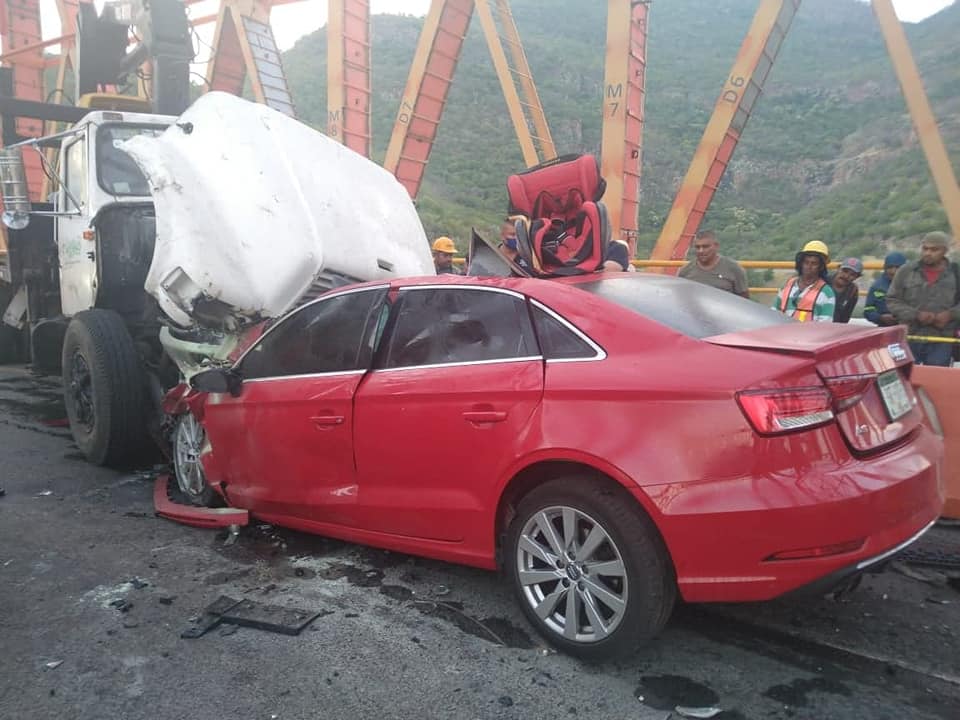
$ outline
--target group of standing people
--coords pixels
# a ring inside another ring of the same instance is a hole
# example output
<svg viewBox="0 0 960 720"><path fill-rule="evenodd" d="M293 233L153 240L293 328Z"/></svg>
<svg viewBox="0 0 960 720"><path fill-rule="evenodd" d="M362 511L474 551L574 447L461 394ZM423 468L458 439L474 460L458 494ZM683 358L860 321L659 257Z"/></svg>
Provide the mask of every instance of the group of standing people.
<svg viewBox="0 0 960 720"><path fill-rule="evenodd" d="M921 364L951 366L960 322L960 266L947 257L952 240L945 232L930 232L922 238L919 260L911 261L901 252L891 252L885 258L883 272L870 287L864 308L864 318L878 326L907 325L910 345L916 361ZM862 261L852 257L843 260L835 273L829 273L829 248L822 241L814 240L806 243L796 257L796 271L778 291L773 308L801 322L849 322L860 297L857 282L865 270ZM720 254L719 240L713 231L704 230L693 241L695 257L680 269L678 275L746 298L750 296L746 272L737 262ZM437 273L462 274L452 261L456 249L450 237L439 237L432 246ZM508 219L501 228L501 251L515 262L522 262L516 244L516 231ZM619 243L604 261L604 270L625 270L630 267L624 244Z"/></svg>
<svg viewBox="0 0 960 720"><path fill-rule="evenodd" d="M907 325L910 347L918 364L951 366L960 327L960 266L947 257L952 240L945 232L930 232L923 237L920 248L920 259L910 262L902 252L891 252L885 258L883 272L870 287L864 309L864 318L878 326ZM795 260L796 271L779 290L773 304L774 309L801 322L849 322L860 297L857 282L864 270L862 260L851 257L843 260L835 273L829 273L829 249L823 241L813 240L804 245ZM714 232L707 230L698 234L693 243L695 258L680 269L679 276L748 298L749 292L746 274L739 264L719 254L719 242Z"/></svg>
<svg viewBox="0 0 960 720"><path fill-rule="evenodd" d="M945 232L930 232L922 238L919 260L909 261L903 253L891 252L885 257L883 274L870 286L863 316L878 326L907 325L910 346L917 364L951 366L960 324L960 267L946 256L952 240ZM789 279L779 291L773 306L779 311L802 322L819 321L848 322L858 299L857 279L863 274L863 263L857 258L845 258L836 274L828 275L829 251L822 241L810 241L796 256L797 274Z"/></svg>

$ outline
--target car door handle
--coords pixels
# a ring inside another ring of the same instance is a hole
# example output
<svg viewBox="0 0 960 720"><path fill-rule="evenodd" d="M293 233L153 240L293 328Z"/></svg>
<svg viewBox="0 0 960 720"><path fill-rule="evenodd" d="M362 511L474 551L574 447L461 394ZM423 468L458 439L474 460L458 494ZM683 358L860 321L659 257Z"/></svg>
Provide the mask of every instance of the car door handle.
<svg viewBox="0 0 960 720"><path fill-rule="evenodd" d="M316 426L333 426L342 425L345 419L344 416L330 415L323 415L319 416L313 416L309 418Z"/></svg>
<svg viewBox="0 0 960 720"><path fill-rule="evenodd" d="M475 423L493 423L505 421L508 415L507 411L465 411L462 416L468 421Z"/></svg>

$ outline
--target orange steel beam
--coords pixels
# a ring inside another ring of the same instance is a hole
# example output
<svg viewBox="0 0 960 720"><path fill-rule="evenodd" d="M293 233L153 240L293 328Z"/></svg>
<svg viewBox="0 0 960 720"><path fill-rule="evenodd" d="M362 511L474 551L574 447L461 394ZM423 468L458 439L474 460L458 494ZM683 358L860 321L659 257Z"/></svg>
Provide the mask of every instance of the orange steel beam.
<svg viewBox="0 0 960 720"><path fill-rule="evenodd" d="M553 143L532 77L507 0L499 0L496 5L497 14L495 18L490 0L474 0L482 28L526 164L530 167L557 156ZM508 59L502 40L510 47L512 64ZM531 131L531 126L535 128L536 136ZM501 22L498 28L497 19Z"/></svg>
<svg viewBox="0 0 960 720"><path fill-rule="evenodd" d="M872 5L885 39L890 57L921 145L950 224L955 244L960 242L960 188L944 144L904 31L890 0L873 0Z"/></svg>
<svg viewBox="0 0 960 720"><path fill-rule="evenodd" d="M5 62L10 60L23 54L54 45L59 44L65 40L74 36L72 35L64 35L53 38L17 48L4 53L0 57L0 62Z"/></svg>
<svg viewBox="0 0 960 720"><path fill-rule="evenodd" d="M651 255L651 259L683 258L700 225L735 149L800 4L800 0L762 0L730 72L702 138Z"/></svg>
<svg viewBox="0 0 960 720"><path fill-rule="evenodd" d="M476 0L475 5L493 62L521 148L525 163L529 166L537 165L540 160L524 115L519 94L513 80L509 64L503 47L499 40L499 34L489 4L484 0Z"/></svg>
<svg viewBox="0 0 960 720"><path fill-rule="evenodd" d="M471 18L474 5L473 0L433 0L423 26L384 161L384 167L395 175L408 191L411 197L415 198L419 190L446 101L453 75L457 65Z"/></svg>
<svg viewBox="0 0 960 720"><path fill-rule="evenodd" d="M371 125L370 118L371 80L370 9L368 0L330 0L328 12L327 35L328 46L327 83L327 104L328 108L327 135L369 159L371 151Z"/></svg>
<svg viewBox="0 0 960 720"><path fill-rule="evenodd" d="M607 12L607 37L603 105L603 126L601 152L601 173L608 183L605 196L614 238L627 241L632 254L636 251L645 91L647 31L649 3L632 0L609 0Z"/></svg>
<svg viewBox="0 0 960 720"><path fill-rule="evenodd" d="M213 50L207 68L207 82L209 89L241 94L248 75L255 100L291 116L295 116L295 108L287 84L279 51L276 46L269 18L272 3L267 0L225 0L221 5L214 34Z"/></svg>
<svg viewBox="0 0 960 720"><path fill-rule="evenodd" d="M4 50L19 51L14 61L4 59L4 64L12 68L13 78L13 93L16 98L41 102L45 100L44 91L44 61L41 44L42 32L38 0L5 0L0 8L0 29L2 33ZM24 159L30 200L35 201L42 200L43 176L39 155L24 152ZM16 134L23 137L37 137L43 134L43 122L33 118L16 118Z"/></svg>
<svg viewBox="0 0 960 720"><path fill-rule="evenodd" d="M529 113L535 135L533 139L539 147L541 160L556 158L557 154L541 103L513 17L508 0L496 0L496 5L503 24L503 38L509 47L512 60L512 66L516 71L524 103Z"/></svg>

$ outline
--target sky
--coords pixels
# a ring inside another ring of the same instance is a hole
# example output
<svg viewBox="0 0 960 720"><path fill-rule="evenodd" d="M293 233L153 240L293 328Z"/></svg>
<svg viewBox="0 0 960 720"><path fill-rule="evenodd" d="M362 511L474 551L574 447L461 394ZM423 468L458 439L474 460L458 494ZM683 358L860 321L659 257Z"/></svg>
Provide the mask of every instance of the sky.
<svg viewBox="0 0 960 720"><path fill-rule="evenodd" d="M326 24L328 0L303 0L291 4L278 6L273 9L271 19L278 46L284 50L293 46L297 39L316 30ZM917 22L951 4L955 0L893 0L898 15L903 22ZM426 14L431 0L370 0L371 14L389 13L422 16ZM59 20L56 10L55 0L41 0L41 15L45 38L59 36ZM187 8L192 17L200 17L216 13L218 4L215 0L204 0ZM212 35L212 24L198 31L202 40L209 43ZM97 7L102 7L103 0L94 0ZM49 51L56 52L57 47L51 47ZM200 52L205 57L207 52Z"/></svg>

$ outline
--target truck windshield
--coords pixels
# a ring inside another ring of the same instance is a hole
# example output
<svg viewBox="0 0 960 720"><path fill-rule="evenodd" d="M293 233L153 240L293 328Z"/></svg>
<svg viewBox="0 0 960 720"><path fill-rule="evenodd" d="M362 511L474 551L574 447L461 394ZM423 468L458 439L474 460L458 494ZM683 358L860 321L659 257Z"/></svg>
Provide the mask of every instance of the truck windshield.
<svg viewBox="0 0 960 720"><path fill-rule="evenodd" d="M96 154L98 183L108 193L120 196L139 196L148 197L150 193L147 181L133 159L119 147L122 142L138 135L158 136L165 130L165 126L155 125L102 125L97 130Z"/></svg>

